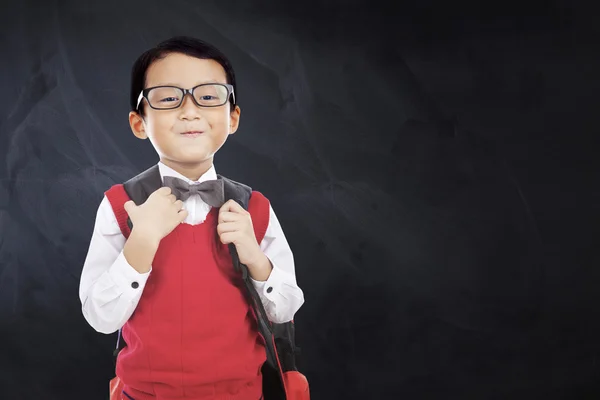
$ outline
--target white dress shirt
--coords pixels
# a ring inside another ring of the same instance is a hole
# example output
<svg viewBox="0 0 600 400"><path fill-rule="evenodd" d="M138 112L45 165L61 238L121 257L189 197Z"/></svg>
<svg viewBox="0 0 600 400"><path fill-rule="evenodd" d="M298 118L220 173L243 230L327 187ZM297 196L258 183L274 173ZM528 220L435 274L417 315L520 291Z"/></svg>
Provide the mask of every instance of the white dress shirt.
<svg viewBox="0 0 600 400"><path fill-rule="evenodd" d="M115 332L123 326L133 313L143 292L147 280L152 271L141 274L128 263L123 254L123 250L126 240L121 231L109 201L105 196L99 206L88 252L82 271L79 293L84 317L96 331L108 334ZM296 281L293 255L272 207L270 207L270 217L266 234L259 246L272 264L273 268L267 280L263 282L251 280L261 299L270 320L275 323L289 322L304 302L304 296ZM195 193L184 202L184 207L188 212L188 216L184 222L195 225L203 222L211 208ZM158 165L161 176L173 176L192 184L218 178L214 166L195 182L190 180L159 161ZM132 286L133 281L139 284Z"/></svg>

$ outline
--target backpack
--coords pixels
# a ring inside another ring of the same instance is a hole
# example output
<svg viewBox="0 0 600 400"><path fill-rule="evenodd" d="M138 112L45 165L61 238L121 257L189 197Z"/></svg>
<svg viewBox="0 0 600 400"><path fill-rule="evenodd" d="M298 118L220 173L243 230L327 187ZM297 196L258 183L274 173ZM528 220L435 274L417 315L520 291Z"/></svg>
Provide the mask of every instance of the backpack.
<svg viewBox="0 0 600 400"><path fill-rule="evenodd" d="M263 400L310 400L309 386L306 377L298 371L296 364L296 358L300 350L295 343L295 326L293 320L287 323L279 324L269 321L265 310L259 296L251 282L248 272L247 266L241 263L234 244L229 244L229 250L232 258L234 270L242 276L246 290L245 296L257 320L258 332L264 339L266 351L266 360L261 369L263 380ZM124 183L123 187L131 200L137 205L143 204L152 193L163 185L158 166L157 164ZM224 185L225 202L232 199L247 210L252 191L250 187L219 175L217 179L223 179ZM110 400L121 400L123 384L116 375L110 382ZM125 345L119 328L116 348L113 354L116 363L119 352ZM131 220L127 216L127 224L131 230L133 226Z"/></svg>

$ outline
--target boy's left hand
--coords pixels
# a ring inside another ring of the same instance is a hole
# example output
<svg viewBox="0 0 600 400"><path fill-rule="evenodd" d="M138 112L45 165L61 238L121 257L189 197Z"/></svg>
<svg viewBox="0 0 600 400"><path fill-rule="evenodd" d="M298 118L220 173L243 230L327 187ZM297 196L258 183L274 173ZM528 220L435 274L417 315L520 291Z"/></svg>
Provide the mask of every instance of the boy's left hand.
<svg viewBox="0 0 600 400"><path fill-rule="evenodd" d="M256 239L250 213L233 200L228 200L219 210L217 230L222 243L227 244L233 243L236 247L240 262L248 266L250 274L256 279L263 277L266 273L266 278L256 280L266 280L270 273L271 266L270 262L261 249Z"/></svg>

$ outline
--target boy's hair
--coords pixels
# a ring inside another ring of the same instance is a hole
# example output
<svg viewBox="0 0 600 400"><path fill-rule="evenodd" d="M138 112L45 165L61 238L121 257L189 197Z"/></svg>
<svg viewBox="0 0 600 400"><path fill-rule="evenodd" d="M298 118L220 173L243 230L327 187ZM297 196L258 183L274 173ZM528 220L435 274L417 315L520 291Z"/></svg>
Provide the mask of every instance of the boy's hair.
<svg viewBox="0 0 600 400"><path fill-rule="evenodd" d="M139 94L145 87L147 70L154 62L163 58L172 53L179 53L201 59L210 59L216 61L224 68L226 75L227 83L233 85L235 96L230 96L229 100L233 108L237 103L238 95L237 91L234 71L229 60L219 49L208 43L195 38L184 36L177 36L164 41L140 55L133 65L131 75L131 80L130 103L131 111L137 111L137 103ZM139 112L143 115L143 102L141 103Z"/></svg>

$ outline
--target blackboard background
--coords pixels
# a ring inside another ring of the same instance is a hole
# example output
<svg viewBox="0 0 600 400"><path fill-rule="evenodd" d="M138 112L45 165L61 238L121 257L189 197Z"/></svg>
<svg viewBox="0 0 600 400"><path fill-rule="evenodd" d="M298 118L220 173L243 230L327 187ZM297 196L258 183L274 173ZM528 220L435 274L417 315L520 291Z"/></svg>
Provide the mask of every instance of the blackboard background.
<svg viewBox="0 0 600 400"><path fill-rule="evenodd" d="M132 136L127 123L129 70L139 53L169 36L181 34L197 36L215 44L231 58L237 73L242 111L241 128L216 157L217 171L256 188L269 196L295 254L298 280L307 301L296 316L302 370L309 378L314 399L575 399L600 397L599 364L598 178L596 162L600 81L596 23L592 10L563 1L444 2L431 0L394 3L377 0L276 2L255 0L150 2L138 1L90 1L2 2L0 27L0 399L104 399L114 371L111 356L115 336L95 333L82 318L78 296L79 279L99 201L110 184L124 181L157 161L152 147Z"/></svg>

